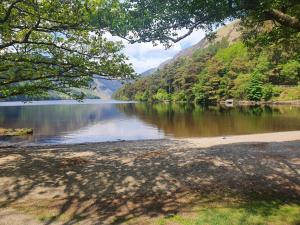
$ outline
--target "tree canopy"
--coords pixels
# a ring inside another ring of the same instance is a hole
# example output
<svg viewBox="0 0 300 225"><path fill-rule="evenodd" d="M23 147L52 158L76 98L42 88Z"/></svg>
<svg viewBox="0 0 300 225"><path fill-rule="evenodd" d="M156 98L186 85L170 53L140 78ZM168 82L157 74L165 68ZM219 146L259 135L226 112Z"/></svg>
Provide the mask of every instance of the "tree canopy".
<svg viewBox="0 0 300 225"><path fill-rule="evenodd" d="M257 29L266 21L271 21L275 32L269 33L278 40L283 36L287 36L300 32L300 2L297 0L206 0L126 0L124 1L114 1L113 6L118 5L118 12L111 11L106 22L114 25L112 31L128 40L132 42L139 41L139 42L150 41L160 41L168 46L170 43L179 41L191 34L194 30L201 29L212 31L217 27L224 24L227 20L241 19L244 24ZM184 28L186 32L182 34Z"/></svg>
<svg viewBox="0 0 300 225"><path fill-rule="evenodd" d="M240 41L229 43L225 37L217 42L211 43L207 48L194 50L192 55L181 57L171 62L150 76L144 77L133 83L127 84L115 93L115 97L119 99L156 102L159 101L192 102L200 104L216 104L224 100L229 99L259 101L283 101L296 100L300 98L300 67L299 54L290 54L289 51L282 51L280 55L278 53L275 60L271 60L274 54L272 46L265 47L263 51L253 57L248 47Z"/></svg>
<svg viewBox="0 0 300 225"><path fill-rule="evenodd" d="M110 79L130 78L134 75L134 71L131 66L127 62L127 57L123 54L119 52L122 48L121 43L115 43L106 39L103 35L106 28L105 24L95 26L91 25L90 19L92 14L95 14L96 8L100 14L105 1L81 0L53 0L49 1L45 0L2 0L0 5L0 98L4 98L12 96L25 95L30 96L47 95L48 91L52 90L64 93L75 98L83 98L82 93L73 93L72 88L89 87L94 76L99 76Z"/></svg>

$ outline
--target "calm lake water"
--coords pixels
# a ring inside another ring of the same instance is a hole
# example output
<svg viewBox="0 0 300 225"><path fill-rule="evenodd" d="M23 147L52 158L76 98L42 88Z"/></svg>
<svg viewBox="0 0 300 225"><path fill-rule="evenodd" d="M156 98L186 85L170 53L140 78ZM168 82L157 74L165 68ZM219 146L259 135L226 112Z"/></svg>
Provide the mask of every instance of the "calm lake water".
<svg viewBox="0 0 300 225"><path fill-rule="evenodd" d="M300 107L283 106L269 107L242 107L228 108L219 106L215 107L203 107L191 105L167 104L147 104L112 101L88 100L82 103L72 101L46 101L27 103L16 102L0 103L0 127L9 128L19 128L26 127L35 129L32 136L8 138L1 139L1 143L7 143L16 142L24 144L52 144L75 143L127 140L158 139L166 137L197 137L220 136L283 131L300 130Z"/></svg>

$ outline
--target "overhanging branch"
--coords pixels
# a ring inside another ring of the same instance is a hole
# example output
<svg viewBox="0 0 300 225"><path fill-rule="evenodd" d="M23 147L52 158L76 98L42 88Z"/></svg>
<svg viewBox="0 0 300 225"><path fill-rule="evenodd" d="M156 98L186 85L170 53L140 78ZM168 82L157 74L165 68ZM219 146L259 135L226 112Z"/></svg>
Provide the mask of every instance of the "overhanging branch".
<svg viewBox="0 0 300 225"><path fill-rule="evenodd" d="M274 20L284 26L292 28L298 31L300 31L300 22L298 18L291 16L280 11L276 9L272 9L266 12L266 13L269 18Z"/></svg>
<svg viewBox="0 0 300 225"><path fill-rule="evenodd" d="M5 23L8 19L9 18L13 8L14 8L16 4L23 1L24 0L17 0L11 4L8 8L5 14L4 18L0 19L0 23Z"/></svg>

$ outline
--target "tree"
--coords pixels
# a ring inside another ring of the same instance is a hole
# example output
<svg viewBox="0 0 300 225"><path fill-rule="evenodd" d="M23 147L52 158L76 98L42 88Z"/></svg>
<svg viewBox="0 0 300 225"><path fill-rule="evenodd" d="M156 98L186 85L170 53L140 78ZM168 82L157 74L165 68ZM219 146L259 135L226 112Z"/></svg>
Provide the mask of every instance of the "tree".
<svg viewBox="0 0 300 225"><path fill-rule="evenodd" d="M76 88L89 87L94 76L99 76L109 79L129 78L133 76L134 72L131 66L126 63L127 59L125 55L119 52L122 48L121 43L116 43L109 41L102 36L106 27L103 25L95 27L90 22L90 16L95 13L96 8L100 11L99 1L87 0L82 1L78 0L68 0L64 1L58 0L2 0L0 6L0 98L22 95L32 96L45 95L51 90L64 93L75 98L83 98L82 94L77 92L73 93L72 88ZM101 1L103 5L106 1Z"/></svg>
<svg viewBox="0 0 300 225"><path fill-rule="evenodd" d="M266 21L273 21L272 26L277 32L272 33L268 32L279 40L282 35L290 36L300 31L300 4L299 0L212 0L151 0L130 0L120 1L114 0L113 5L118 7L118 11L110 11L106 17L105 23L114 24L112 31L122 36L126 39L132 42L139 41L139 42L160 41L168 46L172 42L177 42L191 34L194 30L203 29L210 31L219 26L224 24L226 20L240 19L252 28L257 28L262 23ZM182 34L183 29L187 31ZM252 35L256 33L251 32Z"/></svg>
<svg viewBox="0 0 300 225"><path fill-rule="evenodd" d="M157 92L153 97L154 100L161 101L169 101L171 98L170 94L167 94L169 93L165 90L161 88L157 91Z"/></svg>

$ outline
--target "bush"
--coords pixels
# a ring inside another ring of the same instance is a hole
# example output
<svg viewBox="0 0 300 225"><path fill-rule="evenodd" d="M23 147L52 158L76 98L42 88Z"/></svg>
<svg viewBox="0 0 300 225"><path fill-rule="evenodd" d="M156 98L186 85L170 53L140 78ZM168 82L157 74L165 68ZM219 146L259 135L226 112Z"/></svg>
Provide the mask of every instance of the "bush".
<svg viewBox="0 0 300 225"><path fill-rule="evenodd" d="M176 102L183 102L187 101L187 97L184 91L179 91L181 92L174 93L172 96L172 100Z"/></svg>
<svg viewBox="0 0 300 225"><path fill-rule="evenodd" d="M157 92L153 97L154 100L161 101L170 101L171 99L170 93L169 95L166 90L160 88Z"/></svg>
<svg viewBox="0 0 300 225"><path fill-rule="evenodd" d="M232 93L233 91L233 97L237 99L244 100L242 99L247 99L247 88L249 84L250 80L251 79L250 74L240 74L234 81L234 87Z"/></svg>
<svg viewBox="0 0 300 225"><path fill-rule="evenodd" d="M265 85L263 88L262 92L262 96L263 100L267 101L271 99L273 95L273 88L271 84L267 84L269 85Z"/></svg>
<svg viewBox="0 0 300 225"><path fill-rule="evenodd" d="M143 93L139 91L135 94L134 100L139 101L144 101L143 97Z"/></svg>
<svg viewBox="0 0 300 225"><path fill-rule="evenodd" d="M281 80L285 81L284 82L284 84L293 85L297 85L299 80L300 80L300 62L295 60L290 60L285 64L281 65L281 69L280 76Z"/></svg>
<svg viewBox="0 0 300 225"><path fill-rule="evenodd" d="M145 92L138 91L135 96L134 99L134 100L139 101L151 101L151 97L149 91L145 91Z"/></svg>
<svg viewBox="0 0 300 225"><path fill-rule="evenodd" d="M264 75L258 72L255 72L251 74L250 82L249 83L246 90L247 94L247 98L250 100L255 101L259 101L262 99L263 95L263 87L265 79Z"/></svg>

